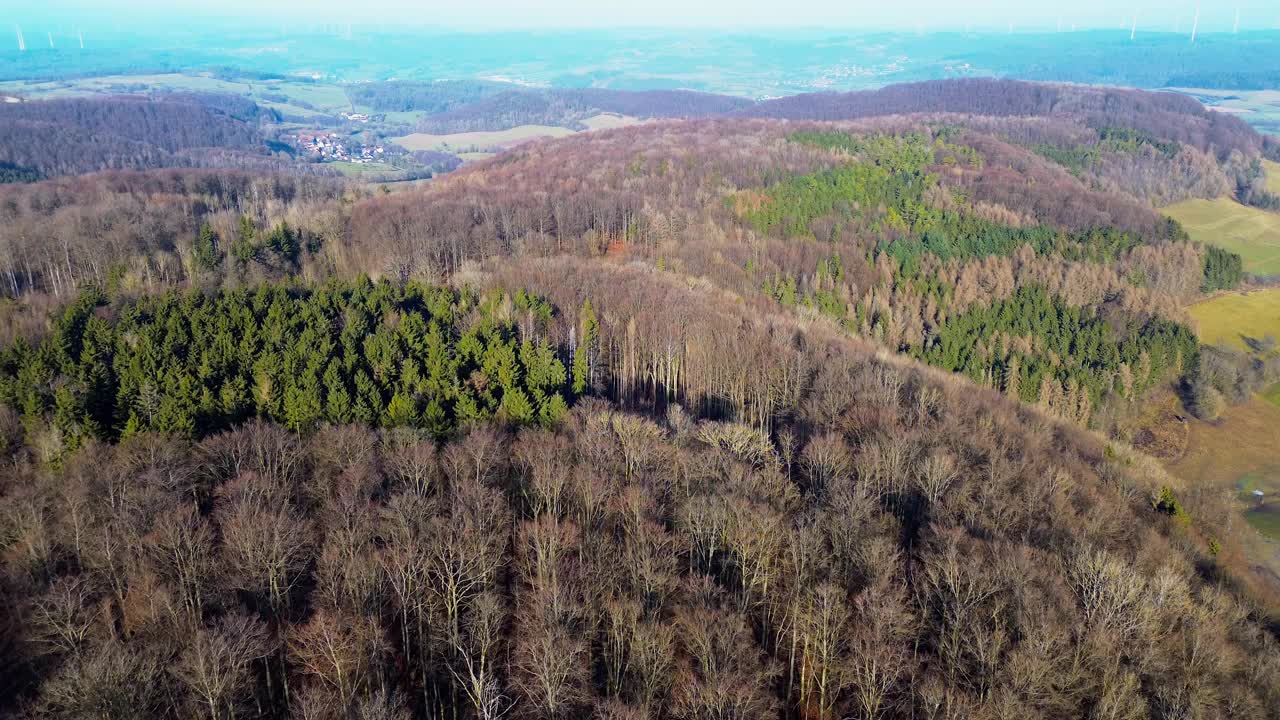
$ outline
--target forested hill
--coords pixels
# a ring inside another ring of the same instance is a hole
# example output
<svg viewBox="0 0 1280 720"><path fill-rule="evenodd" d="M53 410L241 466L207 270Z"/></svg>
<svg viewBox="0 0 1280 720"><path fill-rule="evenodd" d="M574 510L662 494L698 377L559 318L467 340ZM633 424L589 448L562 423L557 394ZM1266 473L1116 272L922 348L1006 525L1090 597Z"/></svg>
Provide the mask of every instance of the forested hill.
<svg viewBox="0 0 1280 720"><path fill-rule="evenodd" d="M637 119L763 118L828 121L943 113L994 118L1041 118L1067 132L1037 134L1035 141L1061 152L1081 151L1080 144L1097 145L1090 133L1116 138L1115 131L1135 133L1121 142L1151 140L1150 146L1172 156L1170 143L1214 156L1236 178L1245 177L1239 166L1261 156L1280 157L1280 143L1264 138L1237 117L1209 111L1191 98L1170 93L986 79L959 79L890 86L876 91L798 95L759 102L731 96L675 90L636 91L528 88L484 81L358 83L345 89L352 102L376 112L416 115L417 131L434 134L505 130L526 124L586 130L592 118L605 112ZM0 105L0 163L20 171L5 179L67 175L111 169L144 169L162 167L215 167L324 173L323 166L296 161L290 154L272 155L265 140L297 131L273 112L237 95L186 93L31 101ZM1206 174L1183 163L1166 164L1142 181L1149 186L1162 174L1174 176L1170 184L1185 188L1190 176ZM1154 194L1142 187L1140 196L1164 202L1183 197L1176 192ZM360 124L344 131L371 131L379 139L390 129ZM301 122L334 127L339 118L318 116ZM1203 195L1203 186L1189 195ZM395 125L400 133L409 125Z"/></svg>
<svg viewBox="0 0 1280 720"><path fill-rule="evenodd" d="M1224 159L1233 151L1255 156L1263 150L1264 139L1237 116L1207 110L1195 99L1178 94L1111 88L974 78L899 84L876 90L845 93L809 93L755 102L727 96L677 91L630 92L610 90L515 89L499 92L493 86L461 83L369 83L356 86L356 97L380 109L413 109L431 112L419 125L422 132L441 133L505 129L524 124L545 124L575 127L585 118L606 111L643 118L761 117L828 121L926 113L952 113L987 116L1050 117L1077 121L1093 128L1122 127L1206 151L1212 149Z"/></svg>
<svg viewBox="0 0 1280 720"><path fill-rule="evenodd" d="M1137 198L1142 193L1214 192L1227 184L1212 157L1191 148L1132 134L1034 118L968 118L952 115L878 120L842 125L723 120L658 124L531 146L413 191L350 196L336 183L208 174L108 177L8 188L0 273L12 295L49 291L66 296L86 281L110 289L235 286L256 280L370 273L446 279L487 258L561 255L626 257L706 280L771 310L797 311L1035 404L1061 417L1104 428L1149 389L1195 375L1199 351L1181 308L1204 292L1234 287L1243 280L1240 257L1189 242L1183 230ZM654 359L655 367L632 367L657 387L677 368ZM128 417L97 424L104 438L119 435ZM1062 136L1076 137L1075 156L1053 144ZM1148 185L1151 172L1167 184Z"/></svg>
<svg viewBox="0 0 1280 720"><path fill-rule="evenodd" d="M257 106L234 97L211 94L191 94L153 99L133 96L65 99L0 104L0 161L46 176L76 174L111 169L133 169L206 164L235 165L234 156L243 156L239 164L252 165L251 156L266 154L257 124L261 112Z"/></svg>
<svg viewBox="0 0 1280 720"><path fill-rule="evenodd" d="M845 93L804 94L766 101L740 112L752 116L812 120L847 120L884 115L949 112L974 115L1059 117L1079 120L1092 127L1125 127L1168 140L1191 145L1203 151L1214 148L1223 158L1233 150L1254 155L1262 150L1263 138L1242 120L1230 114L1210 111L1194 99L1180 94L1112 88L975 78L932 81L888 86L880 90Z"/></svg>
<svg viewBox="0 0 1280 720"><path fill-rule="evenodd" d="M729 118L658 122L527 145L428 183L391 190L326 179L212 170L118 172L0 187L0 713L25 718L567 719L966 720L977 718L1278 718L1280 671L1273 591L1250 566L1222 494L1184 485L1110 433L1147 393L1177 386L1210 398L1230 376L1201 372L1204 356L1182 312L1186 302L1245 281L1239 256L1195 244L1151 202L1226 188L1232 164L1193 144L1079 118L937 114L832 122Z"/></svg>

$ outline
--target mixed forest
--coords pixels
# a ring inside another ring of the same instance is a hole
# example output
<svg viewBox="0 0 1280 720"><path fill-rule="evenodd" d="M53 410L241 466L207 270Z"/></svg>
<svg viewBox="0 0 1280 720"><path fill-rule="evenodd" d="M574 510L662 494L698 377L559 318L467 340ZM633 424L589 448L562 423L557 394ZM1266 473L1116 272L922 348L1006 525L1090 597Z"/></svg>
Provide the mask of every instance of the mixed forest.
<svg viewBox="0 0 1280 720"><path fill-rule="evenodd" d="M682 118L531 144L418 185L392 188L263 169L123 170L0 185L0 713L20 717L805 719L1086 717L1111 720L1280 717L1280 640L1273 603L1246 563L1228 498L1181 482L1129 447L1116 428L1150 391L1177 389L1193 412L1245 397L1280 368L1238 351L1200 346L1183 309L1190 300L1252 282L1236 255L1195 243L1155 205L1238 190L1273 147L1238 121L1164 95L974 80L755 104L757 116L679 92L626 101L667 103ZM503 97L486 84L430 89L407 83L361 90L392 112L436 101L450 122L467 123L466 107ZM622 98L543 92L527 110L586 113Z"/></svg>

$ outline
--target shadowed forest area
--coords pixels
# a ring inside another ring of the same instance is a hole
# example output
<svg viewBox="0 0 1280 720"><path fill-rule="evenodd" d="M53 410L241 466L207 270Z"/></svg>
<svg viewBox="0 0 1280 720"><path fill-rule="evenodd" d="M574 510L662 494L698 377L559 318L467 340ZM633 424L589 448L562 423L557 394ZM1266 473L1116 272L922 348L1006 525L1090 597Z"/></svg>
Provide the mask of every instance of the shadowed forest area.
<svg viewBox="0 0 1280 720"><path fill-rule="evenodd" d="M1276 718L1280 697L1275 598L1251 568L1228 496L1183 483L1131 448L1116 429L1148 393L1178 388L1193 411L1243 399L1280 368L1244 351L1201 347L1183 308L1197 297L1251 283L1238 255L1195 243L1155 205L1230 192L1270 148L1246 126L1158 95L986 82L916 88L917 107L895 107L896 91L829 102L836 121L724 118L667 121L531 144L410 188L224 169L124 171L0 186L0 445L5 449L0 484L0 706L16 717L565 718ZM418 103L410 87L378 101Z"/></svg>

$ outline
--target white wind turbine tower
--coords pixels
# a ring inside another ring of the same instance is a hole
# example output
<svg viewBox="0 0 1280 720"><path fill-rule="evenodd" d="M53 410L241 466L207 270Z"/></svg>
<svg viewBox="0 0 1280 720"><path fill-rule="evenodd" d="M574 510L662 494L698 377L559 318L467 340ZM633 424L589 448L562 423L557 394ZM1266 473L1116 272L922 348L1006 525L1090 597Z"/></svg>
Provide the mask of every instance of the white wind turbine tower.
<svg viewBox="0 0 1280 720"><path fill-rule="evenodd" d="M84 50L84 40L83 31L79 31L78 33L80 49Z"/></svg>
<svg viewBox="0 0 1280 720"><path fill-rule="evenodd" d="M51 32L49 32L48 35L48 39L50 48L53 49L54 47L54 42L53 37Z"/></svg>
<svg viewBox="0 0 1280 720"><path fill-rule="evenodd" d="M1240 16L1241 12L1239 7L1237 7L1233 26L1233 34L1238 34L1239 30L1240 20Z"/></svg>
<svg viewBox="0 0 1280 720"><path fill-rule="evenodd" d="M15 26L16 34L17 34L18 46L19 51L22 52L26 50L24 38L21 30L19 26Z"/></svg>
<svg viewBox="0 0 1280 720"><path fill-rule="evenodd" d="M1132 19L1130 39L1132 42L1135 38L1136 34L1136 28L1138 20L1138 12L1139 11L1135 10Z"/></svg>
<svg viewBox="0 0 1280 720"><path fill-rule="evenodd" d="M1199 4L1197 4L1191 35L1191 43L1194 44L1198 28L1198 23L1200 15L1200 8Z"/></svg>

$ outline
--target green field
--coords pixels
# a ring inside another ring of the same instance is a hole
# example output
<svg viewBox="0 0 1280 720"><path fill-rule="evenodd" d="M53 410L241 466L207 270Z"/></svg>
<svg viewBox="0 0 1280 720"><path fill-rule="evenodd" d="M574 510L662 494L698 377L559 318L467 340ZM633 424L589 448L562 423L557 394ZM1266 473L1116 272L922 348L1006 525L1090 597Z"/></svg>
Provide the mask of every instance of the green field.
<svg viewBox="0 0 1280 720"><path fill-rule="evenodd" d="M1247 272L1263 275L1280 274L1280 213L1265 211L1242 205L1228 198L1221 198L1213 200L1194 199L1163 208L1163 212L1181 222L1194 240L1219 247L1240 254Z"/></svg>
<svg viewBox="0 0 1280 720"><path fill-rule="evenodd" d="M1239 479L1237 486L1237 498L1244 507L1244 516L1247 522L1265 537L1273 541L1280 541L1280 504L1277 500L1277 492L1280 488L1274 481L1274 474L1270 478L1265 474L1252 474ZM1254 495L1255 491L1264 492L1262 496Z"/></svg>
<svg viewBox="0 0 1280 720"><path fill-rule="evenodd" d="M254 96L264 93L282 94L293 100L304 102L323 112L332 113L351 111L351 104L344 89L339 85L286 80L279 81L265 81L253 83Z"/></svg>
<svg viewBox="0 0 1280 720"><path fill-rule="evenodd" d="M1194 320L1202 343L1212 345L1222 344L1245 349L1244 337L1261 339L1269 335L1280 339L1280 289L1268 289L1246 293L1235 293L1218 296L1191 306L1188 311Z"/></svg>
<svg viewBox="0 0 1280 720"><path fill-rule="evenodd" d="M1280 194L1280 164L1269 160L1263 160L1263 165L1266 175L1268 191L1275 194Z"/></svg>
<svg viewBox="0 0 1280 720"><path fill-rule="evenodd" d="M1217 421L1209 423L1189 418L1185 423L1188 433L1187 448L1177 457L1163 462L1169 471L1193 486L1230 493L1251 526L1273 542L1280 541L1280 460L1275 451L1280 445L1280 407L1253 397L1245 404L1229 407ZM1267 564L1280 572L1280 557L1276 557ZM1253 491L1263 491L1263 497L1255 496Z"/></svg>
<svg viewBox="0 0 1280 720"><path fill-rule="evenodd" d="M1264 390L1261 394L1261 397L1265 400L1279 407L1280 407L1280 382Z"/></svg>

